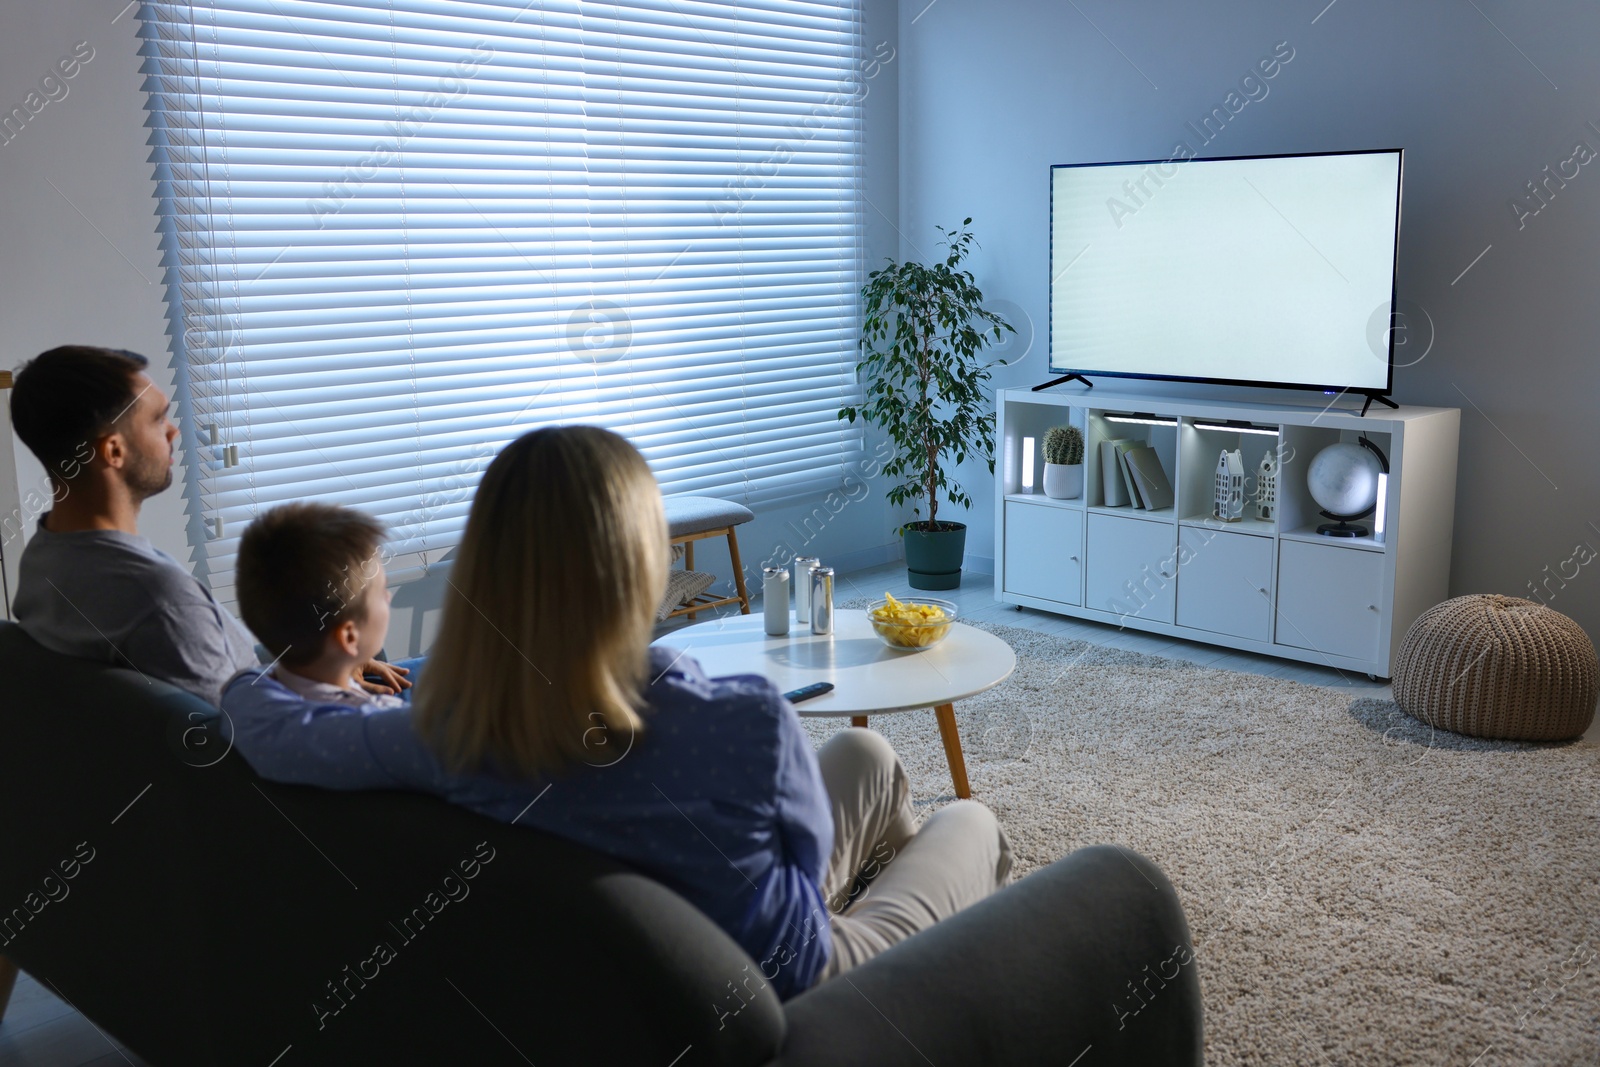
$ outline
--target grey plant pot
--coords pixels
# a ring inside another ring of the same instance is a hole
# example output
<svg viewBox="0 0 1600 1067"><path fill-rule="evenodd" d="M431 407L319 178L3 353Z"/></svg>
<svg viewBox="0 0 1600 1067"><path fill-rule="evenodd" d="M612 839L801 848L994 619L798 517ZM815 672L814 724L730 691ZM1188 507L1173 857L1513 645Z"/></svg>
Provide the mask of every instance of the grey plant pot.
<svg viewBox="0 0 1600 1067"><path fill-rule="evenodd" d="M967 528L963 523L947 523L952 529L928 532L903 527L902 532L908 571L908 583L913 589L934 590L959 589Z"/></svg>

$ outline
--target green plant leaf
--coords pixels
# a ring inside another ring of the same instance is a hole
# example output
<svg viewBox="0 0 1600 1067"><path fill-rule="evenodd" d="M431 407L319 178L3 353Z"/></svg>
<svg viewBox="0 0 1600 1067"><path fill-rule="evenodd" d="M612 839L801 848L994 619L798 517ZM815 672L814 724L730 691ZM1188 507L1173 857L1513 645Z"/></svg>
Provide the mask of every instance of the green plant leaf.
<svg viewBox="0 0 1600 1067"><path fill-rule="evenodd" d="M891 260L869 274L862 291L862 328L856 376L863 385L863 404L841 407L839 417L853 423L858 415L869 425L884 430L896 449L893 458L881 468L888 478L904 479L886 490L887 500L897 505L909 502L918 516L924 500L928 506L927 528L936 528L940 490L953 505L971 506L971 498L945 474L944 461L952 455L957 464L965 462L969 452L994 469L993 439L995 419L992 397L983 391L991 370L980 358L991 333L997 342L1003 331L1017 332L1008 322L982 306L983 297L970 272L958 269L974 243L968 216L959 228L938 228L949 250L944 262L929 265Z"/></svg>

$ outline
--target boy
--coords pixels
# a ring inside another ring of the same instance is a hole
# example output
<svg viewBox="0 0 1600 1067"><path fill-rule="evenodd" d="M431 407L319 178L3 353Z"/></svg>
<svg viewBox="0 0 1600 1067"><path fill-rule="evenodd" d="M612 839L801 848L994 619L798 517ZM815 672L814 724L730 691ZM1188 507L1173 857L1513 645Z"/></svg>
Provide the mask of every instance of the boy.
<svg viewBox="0 0 1600 1067"><path fill-rule="evenodd" d="M386 532L377 520L352 509L312 503L283 504L256 519L240 539L236 585L243 618L274 658L272 666L241 669L223 689L221 705L233 729L233 744L259 775L272 780L342 789L397 788L439 792L449 783L439 763L413 732L410 702L399 696L365 692L351 674L381 647L389 622L389 594L379 549ZM406 661L414 679L422 660Z"/></svg>
<svg viewBox="0 0 1600 1067"><path fill-rule="evenodd" d="M243 697L238 691L248 676L248 689L274 682L308 705L351 705L374 709L393 709L405 705L399 696L373 694L356 686L355 669L370 661L383 644L389 621L389 592L378 550L386 534L380 522L352 509L314 503L292 503L275 508L256 519L242 536L237 563L237 594L243 619L273 657L273 665L262 671L243 670L224 690L223 709L231 713Z"/></svg>

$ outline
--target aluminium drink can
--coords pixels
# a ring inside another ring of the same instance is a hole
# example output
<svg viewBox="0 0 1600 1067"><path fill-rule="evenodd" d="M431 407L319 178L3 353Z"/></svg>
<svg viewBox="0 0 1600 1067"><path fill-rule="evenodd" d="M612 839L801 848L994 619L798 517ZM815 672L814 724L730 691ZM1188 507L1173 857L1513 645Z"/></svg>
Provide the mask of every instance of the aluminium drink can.
<svg viewBox="0 0 1600 1067"><path fill-rule="evenodd" d="M811 585L810 571L821 564L817 557L795 556L793 563L793 581L795 617L796 623L806 623L810 620L809 601Z"/></svg>
<svg viewBox="0 0 1600 1067"><path fill-rule="evenodd" d="M834 568L818 566L811 571L810 604L810 622L812 634L831 635L834 631L834 589L835 573Z"/></svg>
<svg viewBox="0 0 1600 1067"><path fill-rule="evenodd" d="M790 574L786 567L763 567L763 600L765 632L769 635L780 636L788 633L790 616L789 597Z"/></svg>

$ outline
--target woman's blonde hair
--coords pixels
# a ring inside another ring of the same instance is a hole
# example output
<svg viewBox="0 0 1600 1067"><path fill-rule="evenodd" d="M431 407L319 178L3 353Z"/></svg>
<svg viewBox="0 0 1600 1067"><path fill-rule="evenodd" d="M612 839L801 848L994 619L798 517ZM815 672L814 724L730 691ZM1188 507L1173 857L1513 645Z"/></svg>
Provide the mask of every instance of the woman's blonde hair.
<svg viewBox="0 0 1600 1067"><path fill-rule="evenodd" d="M582 763L605 765L624 754L641 728L650 639L667 578L669 548L660 490L644 458L625 438L599 427L576 425L537 429L512 442L491 463L478 488L446 593L440 629L417 688L415 720L419 732L454 770L496 769L537 778Z"/></svg>

